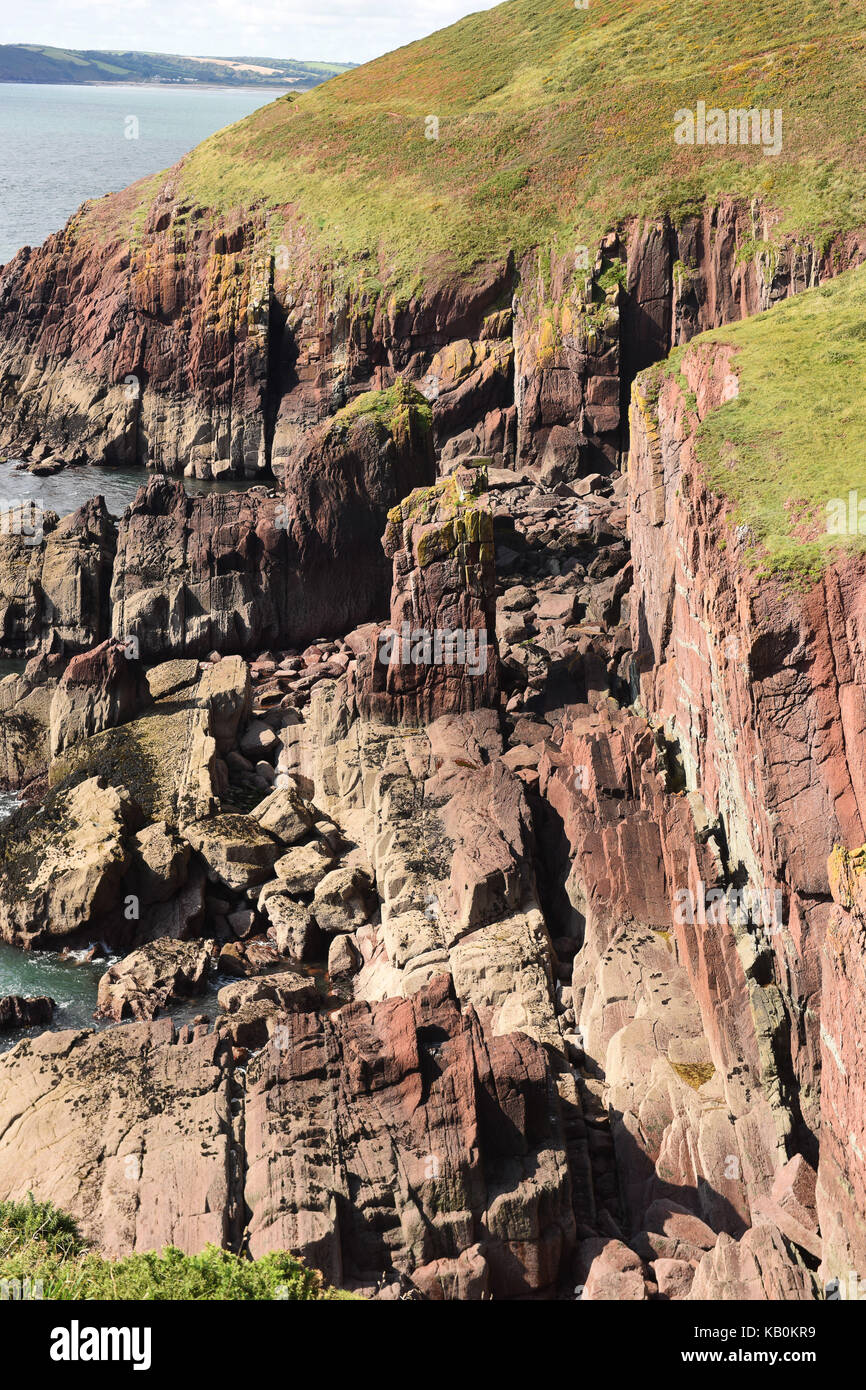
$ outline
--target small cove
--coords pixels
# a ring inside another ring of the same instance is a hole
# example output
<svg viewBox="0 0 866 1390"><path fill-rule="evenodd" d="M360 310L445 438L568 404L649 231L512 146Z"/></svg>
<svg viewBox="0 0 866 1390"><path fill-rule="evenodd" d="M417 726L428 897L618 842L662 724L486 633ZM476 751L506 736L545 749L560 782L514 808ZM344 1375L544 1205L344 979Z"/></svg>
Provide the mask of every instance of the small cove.
<svg viewBox="0 0 866 1390"><path fill-rule="evenodd" d="M20 460L8 459L0 463L0 511L5 511L19 503L29 503L43 511L54 511L63 516L75 511L88 500L99 495L104 497L107 509L112 516L118 518L133 501L141 487L158 474L148 469L97 465L69 467L52 474L38 476L20 468ZM205 480L177 476L189 496L242 491L255 487L271 488L276 484L270 477Z"/></svg>

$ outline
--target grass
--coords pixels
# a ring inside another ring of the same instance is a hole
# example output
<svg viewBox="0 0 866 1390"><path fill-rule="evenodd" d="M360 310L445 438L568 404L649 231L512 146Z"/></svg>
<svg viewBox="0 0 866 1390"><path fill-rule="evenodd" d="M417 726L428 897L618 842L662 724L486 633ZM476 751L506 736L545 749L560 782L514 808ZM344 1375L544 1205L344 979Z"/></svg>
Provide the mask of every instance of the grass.
<svg viewBox="0 0 866 1390"><path fill-rule="evenodd" d="M757 570L805 584L814 581L839 552L866 549L866 281L866 268L861 267L731 327L704 333L641 379L678 373L683 354L706 344L727 344L736 350L732 364L739 377L739 396L706 416L697 432L697 454L712 490L734 502L734 523L748 526L755 537L752 559Z"/></svg>
<svg viewBox="0 0 866 1390"><path fill-rule="evenodd" d="M188 1255L173 1247L112 1260L102 1258L83 1240L71 1218L48 1203L37 1202L31 1197L25 1202L0 1202L0 1280L41 1287L41 1297L50 1300L246 1301L279 1299L293 1301L346 1300L354 1296L326 1286L319 1274L284 1252L272 1252L255 1261L209 1245L198 1255Z"/></svg>
<svg viewBox="0 0 866 1390"><path fill-rule="evenodd" d="M398 377L392 386L384 390L364 392L332 417L331 427L346 427L364 416L380 425L385 430L393 434L408 417L408 411L412 411L421 428L428 431L432 428L432 408L422 394L411 384Z"/></svg>
<svg viewBox="0 0 866 1390"><path fill-rule="evenodd" d="M207 140L182 161L170 177L179 203L206 209L218 218L244 216L253 208L273 210L277 242L300 220L314 256L333 263L337 286L373 278L401 302L424 280L542 245L569 252L631 215L682 215L723 194L760 199L782 213L782 227L822 239L863 222L866 193L866 20L860 0L810 0L798 7L781 0L593 0L584 12L565 0L510 0L332 80L290 102L280 99ZM753 146L687 146L674 143L674 113L702 101L721 107L782 108L784 141L781 155L769 157ZM90 218L108 232L141 225L156 188L153 181L91 206ZM438 139L427 139L429 115L438 117Z"/></svg>

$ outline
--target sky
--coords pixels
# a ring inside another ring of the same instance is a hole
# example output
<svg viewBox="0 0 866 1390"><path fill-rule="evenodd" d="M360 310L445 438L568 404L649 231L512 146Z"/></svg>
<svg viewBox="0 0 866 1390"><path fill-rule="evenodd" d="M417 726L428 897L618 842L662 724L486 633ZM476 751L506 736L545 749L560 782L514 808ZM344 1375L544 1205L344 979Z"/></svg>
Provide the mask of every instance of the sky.
<svg viewBox="0 0 866 1390"><path fill-rule="evenodd" d="M309 0L305 5L289 0L108 0L0 0L0 43L34 43L74 48L145 50L199 56L253 56L363 62L448 25L467 14L492 7L499 0Z"/></svg>

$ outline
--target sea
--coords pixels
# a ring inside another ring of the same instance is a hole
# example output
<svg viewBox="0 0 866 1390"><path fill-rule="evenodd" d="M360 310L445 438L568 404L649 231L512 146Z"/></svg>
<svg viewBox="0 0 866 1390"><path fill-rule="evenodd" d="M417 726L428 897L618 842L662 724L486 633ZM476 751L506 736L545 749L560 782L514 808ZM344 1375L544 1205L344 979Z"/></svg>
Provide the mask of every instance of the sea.
<svg viewBox="0 0 866 1390"><path fill-rule="evenodd" d="M23 245L38 246L50 234L60 229L83 201L116 191L143 177L169 167L203 139L275 99L289 88L233 88L182 86L112 85L94 86L0 83L0 265L6 264Z"/></svg>

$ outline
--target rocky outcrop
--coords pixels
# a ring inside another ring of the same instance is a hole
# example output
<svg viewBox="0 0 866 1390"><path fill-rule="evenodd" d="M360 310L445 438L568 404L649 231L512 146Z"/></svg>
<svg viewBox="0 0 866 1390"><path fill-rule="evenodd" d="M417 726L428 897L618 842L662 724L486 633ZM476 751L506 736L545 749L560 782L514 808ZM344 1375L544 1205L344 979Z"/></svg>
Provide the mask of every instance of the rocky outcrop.
<svg viewBox="0 0 866 1390"><path fill-rule="evenodd" d="M484 501L487 473L483 467L457 469L449 478L427 490L416 491L390 513L383 546L394 567L390 627L374 631L366 661L359 672L361 707L366 714L392 722L423 723L447 713L458 713L495 704L498 684L498 662L495 639L493 518Z"/></svg>
<svg viewBox="0 0 866 1390"><path fill-rule="evenodd" d="M22 947L45 946L55 940L87 930L120 909L122 879L130 861L129 836L142 824L141 812L127 793L92 777L72 788L59 790L40 805L19 811L0 831L4 854L0 871L0 937Z"/></svg>
<svg viewBox="0 0 866 1390"><path fill-rule="evenodd" d="M341 1279L374 1286L382 1269L432 1298L510 1297L553 1290L571 1250L573 1227L561 1125L542 1047L520 1033L491 1037L472 1009L458 1009L446 980L436 980L410 999L347 1007L332 1019L307 1013L287 1014L285 1047L269 1047L253 1065L246 1108L247 1200L252 1210L249 1247L255 1255L277 1247L298 1250L316 1267L340 1272ZM299 1186L296 1179L298 1153L305 1154L305 1178ZM359 1175L360 1191L349 1194L350 1173Z"/></svg>
<svg viewBox="0 0 866 1390"><path fill-rule="evenodd" d="M66 747L131 719L149 702L150 696L141 665L130 646L113 641L108 641L70 660L52 698L50 714L50 752L54 758Z"/></svg>
<svg viewBox="0 0 866 1390"><path fill-rule="evenodd" d="M432 456L417 393L395 388L392 415L383 417L374 407L333 423L294 468L285 494L269 497L264 491L188 498L181 485L154 479L130 507L120 527L112 593L112 631L120 640L137 639L142 657L245 653L265 647L309 642L319 635L345 630L381 611L387 588L386 565L380 544L387 509L416 484L432 481Z"/></svg>
<svg viewBox="0 0 866 1390"><path fill-rule="evenodd" d="M702 1010L716 1066L748 1068L771 1108L779 1145L773 1168L799 1152L817 1169L824 1266L835 1278L863 1260L863 1235L855 1196L863 1079L849 1042L863 1011L856 901L844 852L862 845L865 798L859 747L866 706L862 629L866 600L866 565L859 555L830 562L819 581L798 591L756 574L743 560L748 538L732 526L723 501L706 491L695 454L697 421L738 390L735 365L724 347L687 352L681 369L694 398L688 402L675 378L663 379L655 402L639 380L634 397L630 484L634 503L629 524L639 603L632 611L641 703L650 715L670 777L688 793L695 819L687 860L672 874L672 841L662 822L661 855L666 873L665 896L677 888L702 905L701 921L673 927ZM750 895L749 911L727 911L732 890ZM725 906L721 912L705 912L707 891ZM826 864L836 845L833 876ZM762 1184L767 1197L772 1168Z"/></svg>
<svg viewBox="0 0 866 1390"><path fill-rule="evenodd" d="M145 1020L155 1019L170 1004L202 993L205 989L212 957L209 942L185 942L163 938L153 941L110 967L100 979L95 1017L109 1018L119 1023L126 1018Z"/></svg>
<svg viewBox="0 0 866 1390"><path fill-rule="evenodd" d="M0 540L0 648L10 656L29 655L39 648L64 651L69 655L91 648L110 636L109 592L116 545L116 529L99 496L60 520L53 512L39 510L39 529L31 535L7 534L5 525Z"/></svg>
<svg viewBox="0 0 866 1390"><path fill-rule="evenodd" d="M71 1213L87 1236L105 1253L116 1256L172 1244L191 1252L236 1241L239 1228L238 1189L233 1177L239 1160L230 1119L231 1079L226 1042L202 1028L179 1040L171 1020L133 1023L99 1033L62 1031L24 1040L0 1058L0 1191L5 1199L25 1200L29 1191Z"/></svg>
<svg viewBox="0 0 866 1390"><path fill-rule="evenodd" d="M38 1026L50 1023L56 1008L55 1001L49 997L43 996L29 998L13 995L0 998L0 1033Z"/></svg>
<svg viewBox="0 0 866 1390"><path fill-rule="evenodd" d="M23 788L46 774L50 760L49 743L50 710L55 684L53 680L35 686L25 675L10 674L0 681L0 786L13 789Z"/></svg>
<svg viewBox="0 0 866 1390"><path fill-rule="evenodd" d="M274 1001L285 1002L277 976L243 991L226 1020L233 1025L245 1008L264 1009L269 1040L243 1080L225 1035L197 1028L178 1040L170 1022L132 1024L100 1034L46 1033L0 1058L0 1199L23 1196L27 1190L68 1210L103 1251L114 1254L174 1244L193 1253L209 1241L237 1247L245 1234L253 1254L291 1248L318 1268L338 1270L342 1284L373 1291L382 1286L435 1299L521 1296L555 1291L568 1265L575 1235L559 1107L542 1046L522 1034L494 1035L472 1008L458 1008L446 980L438 980L409 1000L353 1005L330 1017L305 1007L267 1012Z"/></svg>
<svg viewBox="0 0 866 1390"><path fill-rule="evenodd" d="M290 242L275 253L266 215L239 210L219 219L183 202L171 174L154 198L135 244L79 216L36 252L23 251L5 269L0 294L0 446L28 457L143 465L201 477L284 475L316 426L363 389L389 387L399 373L408 374L432 400L436 445L544 470L551 482L594 471L613 472L624 448L629 387L637 371L702 330L754 312L863 260L866 249L862 231L824 241L779 230L779 213L768 205L723 199L696 216L629 220L595 246L563 251L545 245L515 263L511 256L478 265L462 280L442 266L431 266L423 287L406 300L337 285L339 268L321 263L292 212L275 210L272 221L291 225ZM125 195L118 195L116 223L126 222Z"/></svg>

